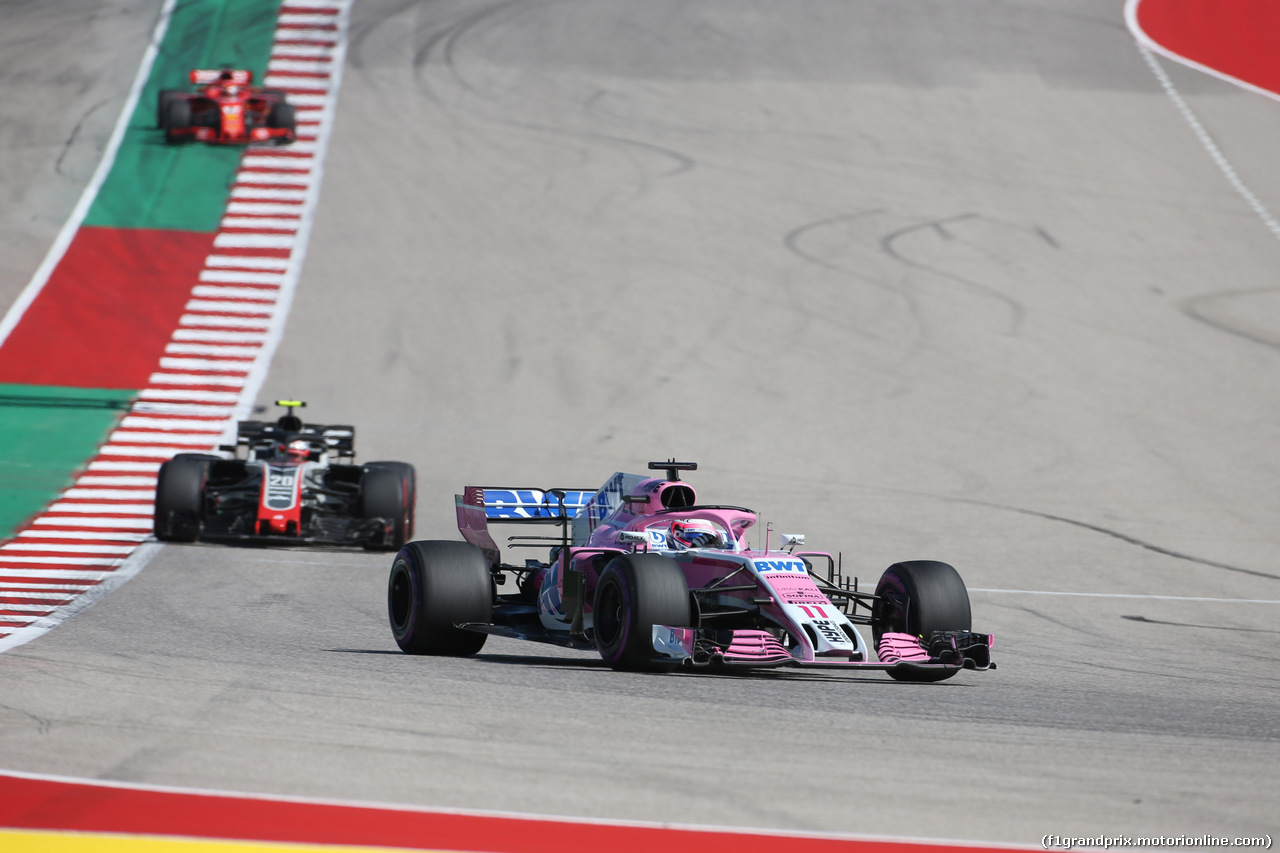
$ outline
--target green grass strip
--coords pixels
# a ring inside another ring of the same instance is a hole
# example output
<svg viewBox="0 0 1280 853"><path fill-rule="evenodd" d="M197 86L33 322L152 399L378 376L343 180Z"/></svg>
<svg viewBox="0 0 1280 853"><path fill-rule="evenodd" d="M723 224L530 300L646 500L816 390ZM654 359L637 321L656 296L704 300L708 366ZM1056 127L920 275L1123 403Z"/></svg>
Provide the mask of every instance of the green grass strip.
<svg viewBox="0 0 1280 853"><path fill-rule="evenodd" d="M137 392L132 390L108 390L9 384L0 384L0 496L0 538L8 538L59 495L93 456L131 404Z"/></svg>
<svg viewBox="0 0 1280 853"><path fill-rule="evenodd" d="M216 232L243 149L238 146L217 146L194 142L173 146L164 141L163 132L156 127L158 95L161 89L189 89L188 74L193 68L216 68L225 65L253 70L256 83L261 83L270 54L280 0L178 0L147 84L142 92L112 168L83 224L98 227L159 229Z"/></svg>

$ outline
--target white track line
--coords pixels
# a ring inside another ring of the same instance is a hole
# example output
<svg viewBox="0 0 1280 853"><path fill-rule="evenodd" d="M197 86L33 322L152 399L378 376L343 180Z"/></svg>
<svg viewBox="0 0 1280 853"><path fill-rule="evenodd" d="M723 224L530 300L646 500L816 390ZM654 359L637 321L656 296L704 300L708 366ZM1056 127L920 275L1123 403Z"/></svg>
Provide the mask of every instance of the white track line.
<svg viewBox="0 0 1280 853"><path fill-rule="evenodd" d="M292 96L321 122L311 142L295 143L295 150L249 147L242 158L231 197L261 202L232 202L213 241L223 251L210 254L156 371L83 475L23 531L0 547L0 594L48 604L5 604L5 621L25 624L0 626L0 652L32 640L93 603L141 570L161 546L154 541L133 546L151 530L155 484L160 463L183 451L207 451L235 435L236 421L249 415L283 331L301 269L319 193L321 170L344 59L348 4L345 0L324 4L338 14L291 16L312 24L321 18L338 26L325 34L337 43L331 48L271 55L276 67L326 70L329 79L311 78L304 88L325 90L328 94ZM169 0L104 160L38 274L0 325L0 343L15 325L61 259L105 179L148 76L174 0ZM299 37L284 25L290 15L279 15L276 43ZM285 56L323 56L324 62L289 60ZM296 229L296 234L264 233Z"/></svg>
<svg viewBox="0 0 1280 853"><path fill-rule="evenodd" d="M1169 97L1191 128L1193 133L1234 189L1276 237L1280 238L1280 224L1252 191L1247 187L1173 83L1154 55L1158 53L1178 62L1270 98L1280 100L1280 96L1181 56L1158 44L1143 31L1138 20L1137 10L1141 0L1127 0L1125 11L1126 22L1138 45L1139 52Z"/></svg>
<svg viewBox="0 0 1280 853"><path fill-rule="evenodd" d="M94 580L99 582L79 593L73 600L47 615L38 618L23 627L13 629L7 637L0 638L0 653L23 644L45 633L77 613L92 605L141 571L159 550L159 543L145 542L126 561L113 571L107 572L31 570L0 570L3 575L22 577L38 577Z"/></svg>
<svg viewBox="0 0 1280 853"><path fill-rule="evenodd" d="M774 849L803 849L805 841L827 840L922 846L971 847L1017 851L1041 851L1043 846L1019 845L998 842L919 836L893 836L811 831L788 829L630 820L571 815L458 808L430 807L386 802L319 798L252 792L189 788L110 780L83 778L0 769L0 774L6 777L110 789L176 794L195 797L232 799L268 803L308 804L332 807L386 811L396 813L463 816L501 820L537 821L564 826L566 832L572 832L575 827L590 826L629 828L644 830L673 830L678 832L728 834L745 840L776 839Z"/></svg>
<svg viewBox="0 0 1280 853"><path fill-rule="evenodd" d="M1121 599L1137 599L1200 602L1258 604L1266 604L1271 605L1280 604L1280 600L1272 600L1225 598L1177 596L1150 594L1135 594L1024 590L977 588L969 588L970 593L1029 595L1079 597Z"/></svg>
<svg viewBox="0 0 1280 853"><path fill-rule="evenodd" d="M311 171L307 176L290 174L289 178L304 178L306 195L304 210L294 235L290 263L281 282L277 306L261 356L248 375L237 412L238 420L250 417L253 402L265 380L270 362L280 342L296 289L309 240L323 177L323 168L329 145L333 113L341 86L347 46L346 37L350 13L350 4L346 2L332 2L325 7L337 10L333 20L336 26L331 53L331 84L323 110L305 112L317 112L321 122L316 138L314 154L310 159ZM277 44L297 37L297 33L289 33L282 27L276 34ZM252 180L246 174L236 184L267 183Z"/></svg>
<svg viewBox="0 0 1280 853"><path fill-rule="evenodd" d="M1176 53L1152 39L1142 28L1138 19L1138 10L1141 0L1127 0L1125 10L1126 23L1131 33L1141 46L1177 62L1274 100L1280 100L1280 94L1267 90Z"/></svg>
<svg viewBox="0 0 1280 853"><path fill-rule="evenodd" d="M177 0L165 0L159 14L159 18L117 122L98 166L67 221L31 281L21 293L0 322L0 345L4 342L42 290L67 251L112 167L135 109L149 76Z"/></svg>

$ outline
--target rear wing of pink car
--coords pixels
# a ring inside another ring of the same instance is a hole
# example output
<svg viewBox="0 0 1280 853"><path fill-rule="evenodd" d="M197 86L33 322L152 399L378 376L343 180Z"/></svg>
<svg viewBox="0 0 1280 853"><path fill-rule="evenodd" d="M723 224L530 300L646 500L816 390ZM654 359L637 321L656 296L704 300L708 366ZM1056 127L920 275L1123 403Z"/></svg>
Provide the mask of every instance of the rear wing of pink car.
<svg viewBox="0 0 1280 853"><path fill-rule="evenodd" d="M596 489L540 489L516 487L466 486L462 495L454 495L459 530L465 540L482 549L492 563L500 562L500 550L490 534L488 527L490 522L521 524L559 525L564 532L578 512L585 508L596 493Z"/></svg>

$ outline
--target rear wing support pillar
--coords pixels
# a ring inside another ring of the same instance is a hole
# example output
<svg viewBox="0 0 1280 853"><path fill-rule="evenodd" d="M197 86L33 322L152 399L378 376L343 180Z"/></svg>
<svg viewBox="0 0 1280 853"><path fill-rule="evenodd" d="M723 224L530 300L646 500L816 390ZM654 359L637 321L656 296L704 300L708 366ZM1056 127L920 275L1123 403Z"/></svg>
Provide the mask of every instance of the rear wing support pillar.
<svg viewBox="0 0 1280 853"><path fill-rule="evenodd" d="M460 533L466 541L480 548L492 566L500 563L500 549L492 538L488 530L484 498L484 491L482 487L466 486L463 495L455 495L457 521Z"/></svg>

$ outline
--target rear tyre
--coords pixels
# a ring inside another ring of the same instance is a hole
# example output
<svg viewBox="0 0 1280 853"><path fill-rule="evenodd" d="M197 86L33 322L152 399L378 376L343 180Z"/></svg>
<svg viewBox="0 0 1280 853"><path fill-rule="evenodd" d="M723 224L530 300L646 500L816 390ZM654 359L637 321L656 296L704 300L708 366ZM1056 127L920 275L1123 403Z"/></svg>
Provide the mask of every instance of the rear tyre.
<svg viewBox="0 0 1280 853"><path fill-rule="evenodd" d="M949 564L933 561L909 561L892 565L881 576L875 592L877 599L873 607L872 624L875 646L879 649L881 637L886 633L902 633L926 638L936 631L968 631L971 627L971 610L966 586L957 571ZM945 680L955 674L955 668L924 671L888 671L891 677L903 681L928 682Z"/></svg>
<svg viewBox="0 0 1280 853"><path fill-rule="evenodd" d="M667 557L648 554L632 554L615 558L607 566L596 587L593 612L595 642L602 657L614 670L630 671L668 672L677 667L676 663L656 661L652 643L653 625L687 627L691 625L690 597L686 578L678 563Z"/></svg>
<svg viewBox="0 0 1280 853"><path fill-rule="evenodd" d="M399 647L408 655L469 656L481 651L487 634L456 628L459 623L489 623L492 618L492 580L488 564L481 550L468 543L447 541L417 541L408 543L395 557L388 583L388 614L393 635Z"/></svg>
<svg viewBox="0 0 1280 853"><path fill-rule="evenodd" d="M158 540L173 542L193 542L199 537L203 524L203 511L204 493L211 457L188 454L180 454L161 465L158 475L154 512L154 533Z"/></svg>
<svg viewBox="0 0 1280 853"><path fill-rule="evenodd" d="M386 518L393 522L390 542L380 539L366 543L366 548L373 550L399 550L413 535L416 494L416 473L412 465L400 462L373 462L365 464L360 483L359 512L363 519Z"/></svg>
<svg viewBox="0 0 1280 853"><path fill-rule="evenodd" d="M165 129L167 126L169 104L176 99L181 97L186 94L184 90L176 89L166 89L159 92L157 102L157 113L156 126L161 129Z"/></svg>
<svg viewBox="0 0 1280 853"><path fill-rule="evenodd" d="M171 99L167 106L165 120L163 124L166 136L166 141L172 144L179 143L188 138L176 132L189 129L192 125L192 113L190 101L184 98Z"/></svg>

